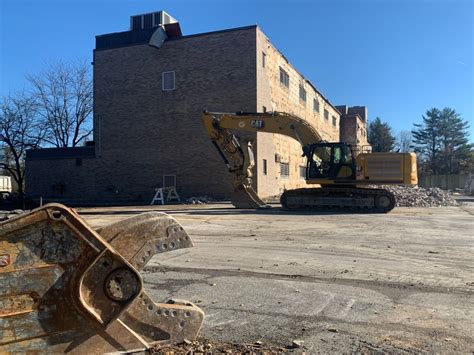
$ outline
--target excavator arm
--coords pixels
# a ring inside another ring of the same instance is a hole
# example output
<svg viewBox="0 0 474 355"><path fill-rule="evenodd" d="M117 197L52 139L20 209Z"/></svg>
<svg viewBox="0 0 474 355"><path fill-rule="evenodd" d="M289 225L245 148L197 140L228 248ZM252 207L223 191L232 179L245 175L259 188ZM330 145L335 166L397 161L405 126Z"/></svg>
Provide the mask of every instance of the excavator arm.
<svg viewBox="0 0 474 355"><path fill-rule="evenodd" d="M309 145L322 141L321 136L308 122L298 117L285 113L276 112L266 113L219 113L204 111L202 119L208 135L226 164L230 172L234 174L232 204L238 208L262 208L269 207L258 196L252 186L252 168L255 164L250 142L241 145L232 130L251 132L263 132L280 134L291 137L298 141L303 148L303 154L306 154Z"/></svg>

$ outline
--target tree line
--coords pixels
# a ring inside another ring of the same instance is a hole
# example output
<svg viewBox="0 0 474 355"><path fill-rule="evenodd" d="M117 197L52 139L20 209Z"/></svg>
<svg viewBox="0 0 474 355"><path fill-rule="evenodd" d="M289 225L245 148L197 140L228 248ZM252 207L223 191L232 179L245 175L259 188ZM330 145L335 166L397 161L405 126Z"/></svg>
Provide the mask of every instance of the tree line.
<svg viewBox="0 0 474 355"><path fill-rule="evenodd" d="M426 175L449 174L457 174L470 171L474 166L473 144L469 140L469 122L462 119L461 115L453 109L447 107L442 109L433 108L426 111L422 118L421 123L415 123L412 131L401 131L397 138L394 134L393 130L387 122L383 122L378 116L368 125L368 140L374 152L391 152L395 151L404 152L413 151L417 153L418 172Z"/></svg>
<svg viewBox="0 0 474 355"><path fill-rule="evenodd" d="M77 63L58 62L51 65L38 74L30 74L26 76L29 85L29 89L7 95L0 98L0 169L12 177L18 187L18 192L21 197L24 192L24 183L25 175L24 164L27 150L43 147L77 147L86 142L92 132L93 94L90 67L83 62Z"/></svg>

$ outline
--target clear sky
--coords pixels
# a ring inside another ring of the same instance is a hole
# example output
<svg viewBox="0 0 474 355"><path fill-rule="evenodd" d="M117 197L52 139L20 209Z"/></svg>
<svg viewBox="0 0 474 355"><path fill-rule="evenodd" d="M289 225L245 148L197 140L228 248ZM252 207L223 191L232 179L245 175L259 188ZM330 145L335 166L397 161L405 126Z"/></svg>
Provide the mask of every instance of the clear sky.
<svg viewBox="0 0 474 355"><path fill-rule="evenodd" d="M184 35L258 24L273 43L303 75L310 79L333 104L368 105L369 119L379 116L396 130L411 130L413 123L421 121L421 115L431 107L452 107L471 123L471 141L474 136L474 0L468 0L276 0L83 0L0 0L0 95L28 87L24 74L39 72L50 61L83 59L91 62L96 35L127 30L129 26L129 16L152 11L165 10L179 21Z"/></svg>

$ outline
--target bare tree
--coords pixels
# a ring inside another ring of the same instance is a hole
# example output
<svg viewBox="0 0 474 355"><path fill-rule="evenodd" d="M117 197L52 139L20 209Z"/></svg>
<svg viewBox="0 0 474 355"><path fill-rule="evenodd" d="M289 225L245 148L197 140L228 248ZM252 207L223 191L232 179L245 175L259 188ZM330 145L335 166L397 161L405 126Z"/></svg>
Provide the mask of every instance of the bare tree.
<svg viewBox="0 0 474 355"><path fill-rule="evenodd" d="M411 151L412 151L411 144L412 146L412 135L410 131L400 131L397 138L396 147L401 153L407 153Z"/></svg>
<svg viewBox="0 0 474 355"><path fill-rule="evenodd" d="M73 64L68 64L63 62L59 62L50 66L38 75L28 75L27 78L33 87L34 93L38 107L38 112L44 122L47 133L45 137L45 141L50 144L57 147L73 147L77 146L87 138L92 133L92 124L93 96L91 75L89 66L84 62Z"/></svg>
<svg viewBox="0 0 474 355"><path fill-rule="evenodd" d="M0 168L8 172L14 179L18 186L18 193L22 197L24 193L24 175L25 177L24 163L27 149L33 149L38 148L43 138L44 132L36 117L37 109L35 102L33 98L22 93L14 96L9 96L5 97L0 100Z"/></svg>

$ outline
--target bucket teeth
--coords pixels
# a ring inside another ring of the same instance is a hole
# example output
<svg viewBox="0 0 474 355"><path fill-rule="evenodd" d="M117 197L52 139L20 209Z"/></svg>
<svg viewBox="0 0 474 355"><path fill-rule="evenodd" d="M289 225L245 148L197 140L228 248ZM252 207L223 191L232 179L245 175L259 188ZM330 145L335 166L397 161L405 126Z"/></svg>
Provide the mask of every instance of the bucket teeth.
<svg viewBox="0 0 474 355"><path fill-rule="evenodd" d="M161 212L148 212L108 225L96 231L109 242L111 246L133 265L138 270L142 270L151 258L156 254L172 251L177 249L193 247L193 243L190 237L179 223L173 217Z"/></svg>
<svg viewBox="0 0 474 355"><path fill-rule="evenodd" d="M195 339L205 316L201 309L187 301L166 301L162 303L155 303L142 287L143 281L139 272L155 254L193 246L192 240L177 221L164 213L150 212L135 216L94 231L72 210L60 204L50 204L10 220L0 223L0 248L1 252L0 281L0 352L32 352L41 353L62 352L95 353L142 350L158 344L172 344Z"/></svg>
<svg viewBox="0 0 474 355"><path fill-rule="evenodd" d="M142 270L152 257L156 254L168 252L178 249L192 247L193 243L190 237L179 223L172 217L162 212L147 212L104 227L99 230L100 235L108 241L114 249L127 259L137 270ZM119 319L141 336L150 346L166 343L179 343L185 339L192 340L196 338L205 315L202 310L190 302L181 300L177 302L172 300L165 303L155 303L144 290Z"/></svg>

